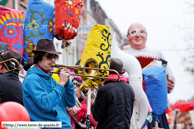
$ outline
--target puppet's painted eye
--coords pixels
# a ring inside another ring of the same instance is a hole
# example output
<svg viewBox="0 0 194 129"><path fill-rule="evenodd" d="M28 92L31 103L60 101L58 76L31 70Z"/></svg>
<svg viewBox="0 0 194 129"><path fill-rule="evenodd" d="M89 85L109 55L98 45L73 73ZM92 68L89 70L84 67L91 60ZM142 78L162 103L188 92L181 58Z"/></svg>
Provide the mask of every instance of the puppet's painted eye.
<svg viewBox="0 0 194 129"><path fill-rule="evenodd" d="M16 37L17 33L16 27L14 26L7 26L4 31L5 36L9 38L11 38Z"/></svg>

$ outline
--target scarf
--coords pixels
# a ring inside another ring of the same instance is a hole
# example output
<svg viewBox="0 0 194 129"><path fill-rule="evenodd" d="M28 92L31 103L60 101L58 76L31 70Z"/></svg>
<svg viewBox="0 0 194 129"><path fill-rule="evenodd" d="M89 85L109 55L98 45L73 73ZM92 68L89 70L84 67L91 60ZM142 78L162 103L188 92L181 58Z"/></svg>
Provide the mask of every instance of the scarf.
<svg viewBox="0 0 194 129"><path fill-rule="evenodd" d="M120 77L119 81L125 81L126 83L127 79L121 74L120 73ZM116 74L109 74L109 77L112 78L118 78L118 75ZM108 79L104 82L109 81L117 81L119 80L113 79Z"/></svg>

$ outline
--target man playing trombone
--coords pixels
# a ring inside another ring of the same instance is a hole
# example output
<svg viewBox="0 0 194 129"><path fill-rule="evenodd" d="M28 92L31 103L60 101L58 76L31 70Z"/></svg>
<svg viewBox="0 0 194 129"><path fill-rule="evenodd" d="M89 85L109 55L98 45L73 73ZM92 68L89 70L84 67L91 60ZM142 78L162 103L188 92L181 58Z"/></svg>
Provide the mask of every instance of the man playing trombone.
<svg viewBox="0 0 194 129"><path fill-rule="evenodd" d="M65 107L73 107L76 103L76 99L74 91L74 87L73 83L69 81L69 75L70 75L67 69L65 68L59 68L60 75L60 79L58 83L50 76L50 72L54 69L51 65L52 64L56 61L61 53L56 51L52 40L48 39L41 39L37 42L37 46L36 50L33 50L34 56L34 62L35 66L30 68L28 71L23 83L23 95L24 105L28 112L32 121L61 121L62 123L62 128L71 129L70 119L65 109Z"/></svg>
<svg viewBox="0 0 194 129"><path fill-rule="evenodd" d="M5 52L3 51L1 51L0 54L0 104L4 102L11 101L17 102L23 105L22 88L22 84L19 79L18 75L19 67L19 63L21 60L21 56L19 52L15 50L11 49Z"/></svg>

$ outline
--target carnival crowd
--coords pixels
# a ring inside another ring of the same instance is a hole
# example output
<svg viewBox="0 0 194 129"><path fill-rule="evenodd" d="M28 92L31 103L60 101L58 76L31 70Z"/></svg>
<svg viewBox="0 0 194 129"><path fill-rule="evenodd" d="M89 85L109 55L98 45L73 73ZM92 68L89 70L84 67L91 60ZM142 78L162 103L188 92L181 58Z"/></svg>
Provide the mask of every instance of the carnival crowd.
<svg viewBox="0 0 194 129"><path fill-rule="evenodd" d="M160 51L150 49L146 47L147 35L147 30L141 23L134 23L127 29L127 38L131 48L122 51L134 56L139 62L141 66L141 69L145 71L153 66L153 61L161 61L163 66L159 66L165 69L165 77L159 81L165 83L162 88L157 89L159 94L163 94L154 97L150 95L157 94L155 91L145 92L149 90L149 84L147 83L148 77L142 76L142 87L147 97L147 107L140 107L135 98L136 96L134 90L129 81L130 73L127 73L125 69L123 69L124 63L118 58L110 58L110 69L116 70L120 76L120 80L114 79L119 76L113 72L109 72L109 79L106 79L103 83L96 85L96 89L92 89L91 94L91 100L88 101L88 91L80 90L82 85L84 85L84 79L80 76L74 76L70 79L70 73L68 69L60 66L55 73L52 71L57 70L51 65L56 63L61 53L56 51L53 41L49 39L42 39L38 40L36 48L33 52L34 56L27 59L27 63L23 67L27 73L26 73L23 83L19 79L19 74L20 68L10 71L18 64L14 64L11 62L2 62L10 59L14 59L21 63L21 55L18 51L11 49L5 52L1 50L0 65L0 105L11 101L16 102L24 107L29 117L28 121L62 121L62 128L67 129L80 129L84 128L99 129L150 129L157 128L170 129L166 111L170 109L167 106L167 100L166 96L172 92L175 84L175 79L164 57ZM147 116L141 126L138 120L138 115L141 108L146 108ZM155 109L154 104L163 103L164 101L163 107L159 114ZM79 66L80 59L75 65ZM88 104L91 110L88 113ZM154 99L154 98L165 96L159 99ZM18 121L22 121L17 115ZM3 116L1 113L0 115L3 121Z"/></svg>

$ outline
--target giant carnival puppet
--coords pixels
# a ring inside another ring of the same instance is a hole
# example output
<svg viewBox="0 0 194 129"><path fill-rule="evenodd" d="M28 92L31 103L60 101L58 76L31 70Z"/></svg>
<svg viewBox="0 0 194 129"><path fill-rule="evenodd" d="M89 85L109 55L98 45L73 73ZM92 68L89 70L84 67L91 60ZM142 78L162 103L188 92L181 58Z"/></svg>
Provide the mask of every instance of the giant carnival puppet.
<svg viewBox="0 0 194 129"><path fill-rule="evenodd" d="M83 2L85 2L85 0L55 0L55 4L54 23L54 27L53 31L56 38L63 40L62 48L63 48L69 45L69 44L68 40L72 39L77 35L80 22L81 14L82 10Z"/></svg>
<svg viewBox="0 0 194 129"><path fill-rule="evenodd" d="M53 39L52 28L53 30L53 17L54 7L49 4L44 2L41 0L29 0L26 15L24 33L24 55L21 63L25 65L27 61L27 58L33 56L32 50L35 50L36 48L37 41L42 38Z"/></svg>
<svg viewBox="0 0 194 129"><path fill-rule="evenodd" d="M0 42L1 42L5 43L9 45L9 48L7 49L13 49L19 52L20 52L21 56L23 56L23 43L24 45L23 38L23 12L12 9L2 6L0 6L0 38Z"/></svg>
<svg viewBox="0 0 194 129"><path fill-rule="evenodd" d="M55 37L60 40L63 40L62 48L66 47L71 44L67 40L73 39L77 34L80 22L81 13L84 0L55 0L54 4L56 5L54 7L51 5L41 0L29 0L28 5L27 13L25 21L24 37L24 51L23 64L27 63L27 58L33 56L32 50L36 50L37 41L42 38L53 39Z"/></svg>

